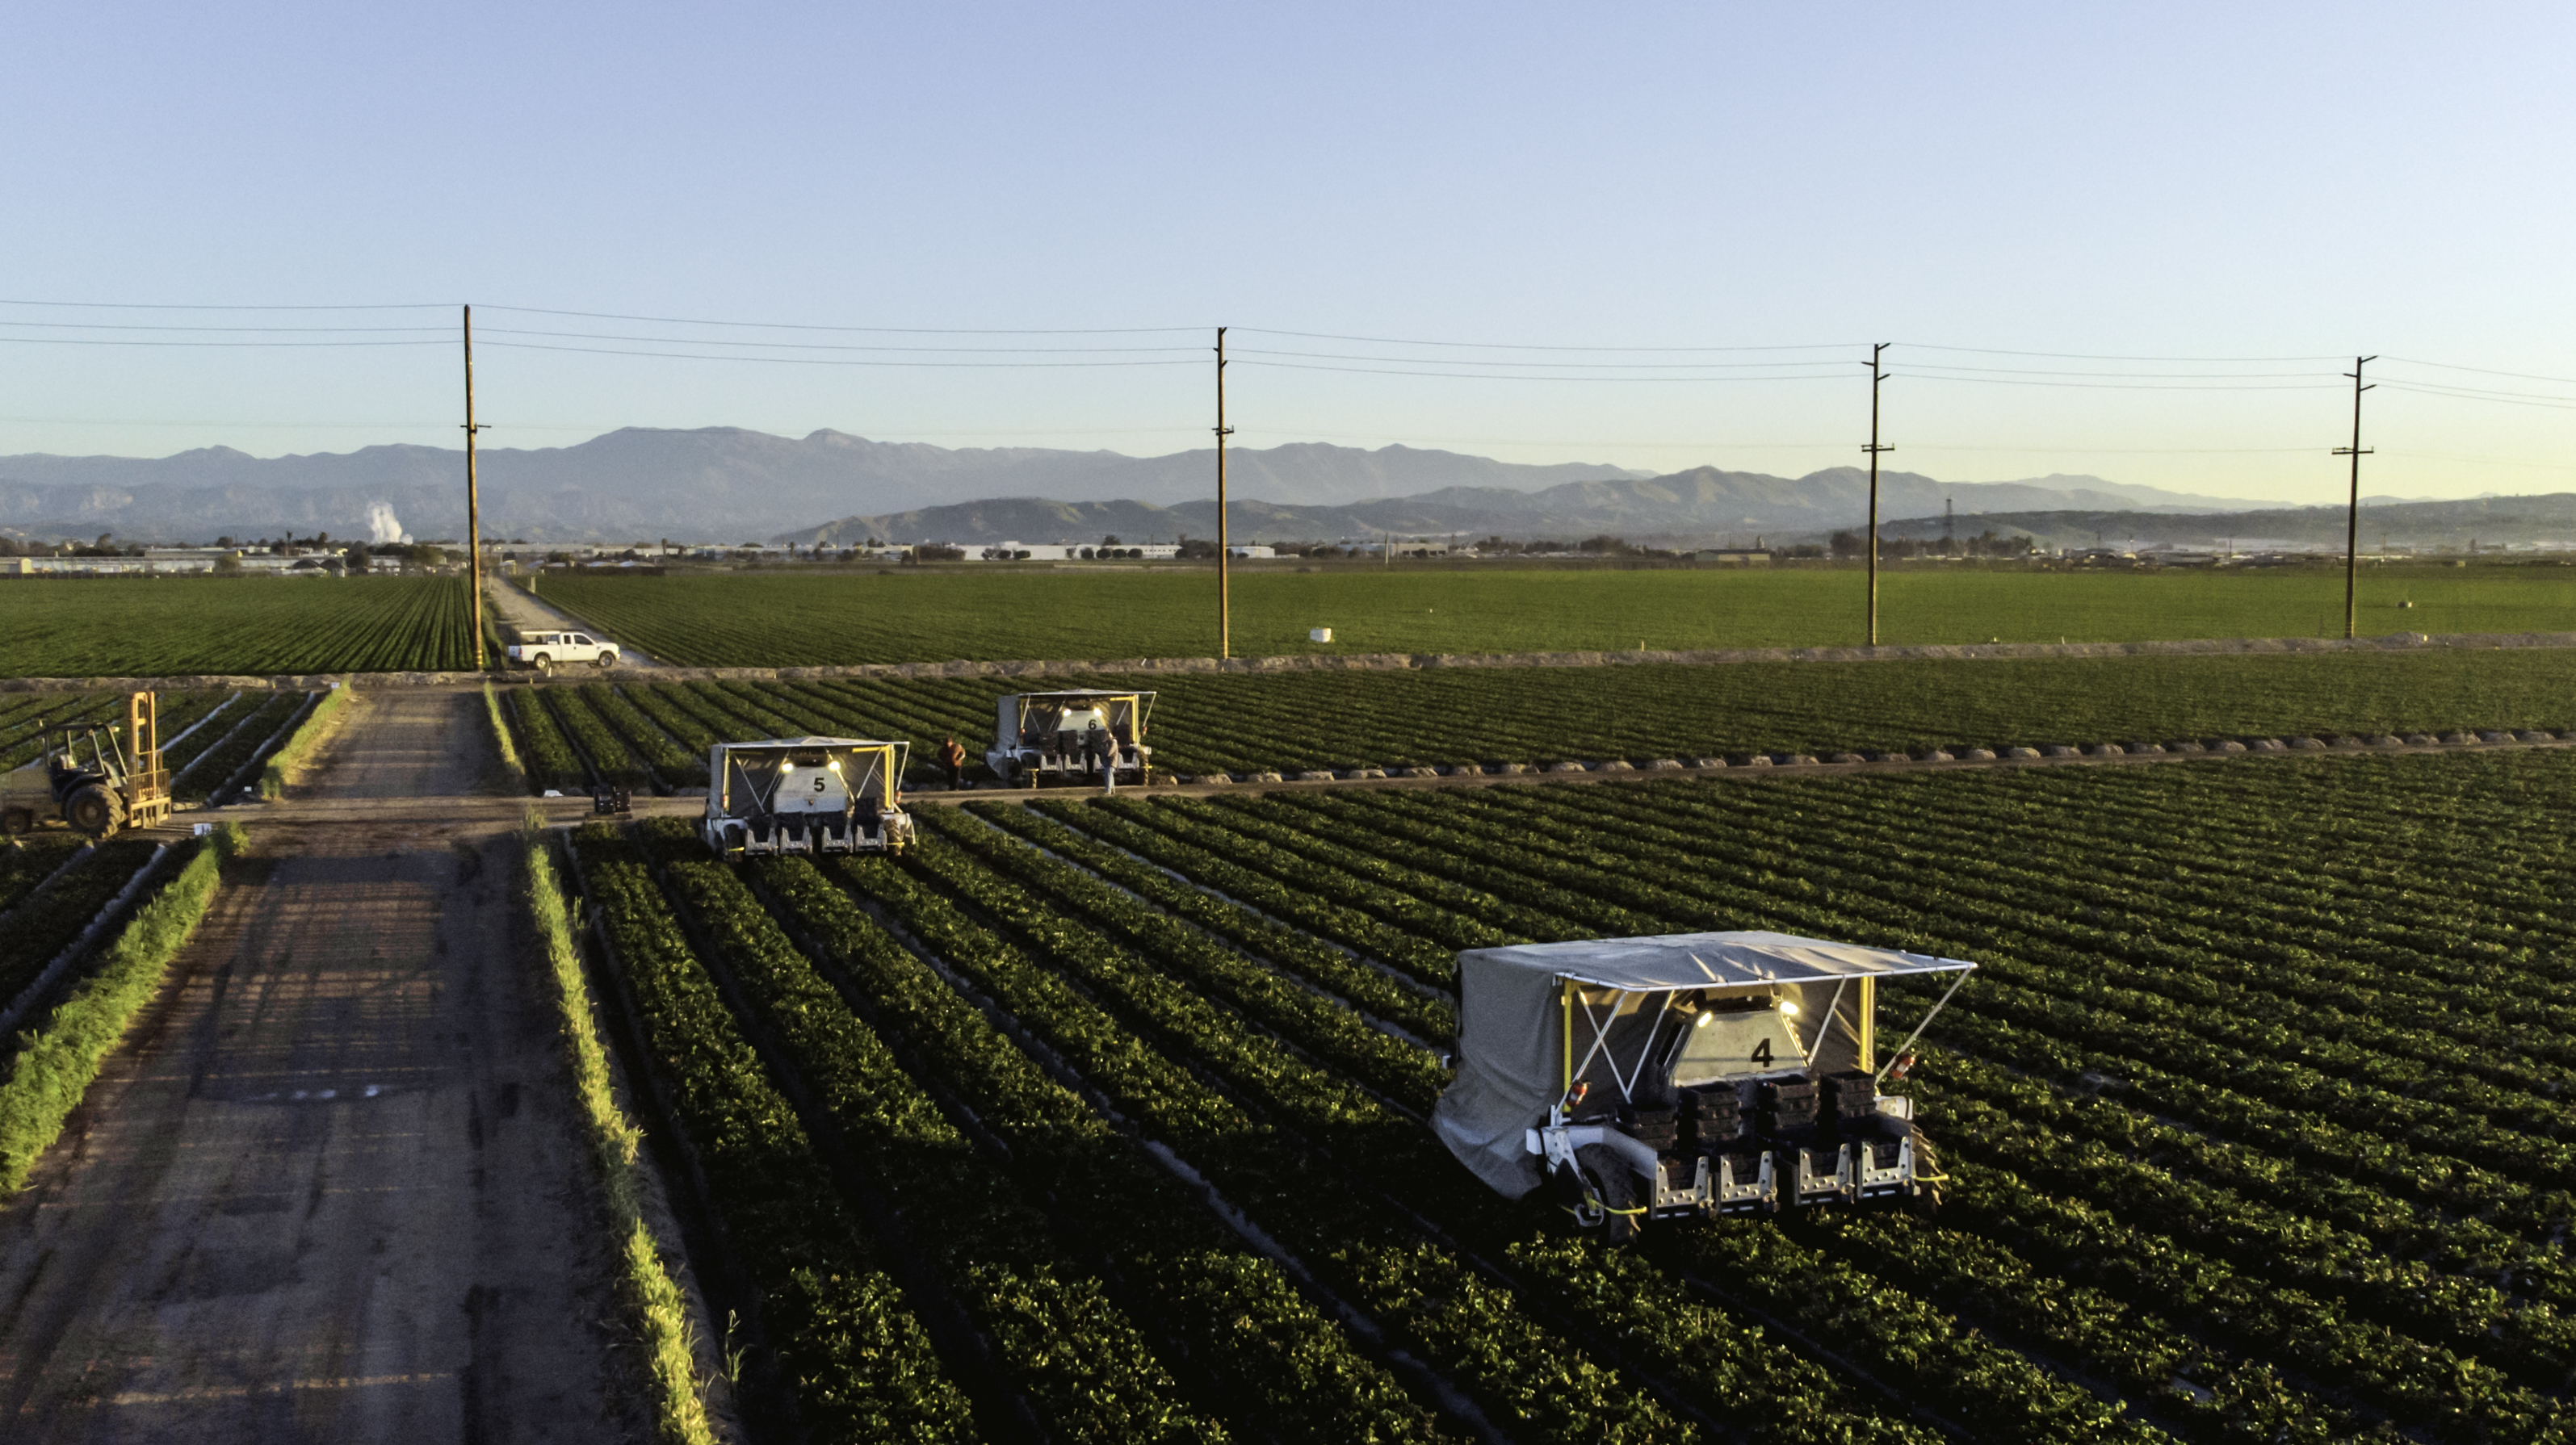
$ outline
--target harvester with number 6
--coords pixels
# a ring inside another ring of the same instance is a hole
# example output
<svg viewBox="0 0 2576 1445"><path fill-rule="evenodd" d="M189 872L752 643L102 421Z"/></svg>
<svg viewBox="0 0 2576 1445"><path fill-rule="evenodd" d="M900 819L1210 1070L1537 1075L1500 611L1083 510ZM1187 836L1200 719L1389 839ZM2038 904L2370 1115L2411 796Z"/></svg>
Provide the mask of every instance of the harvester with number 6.
<svg viewBox="0 0 2576 1445"><path fill-rule="evenodd" d="M1881 1095L1878 1085L1912 1067L1912 1043L1975 966L1967 962L1764 932L1726 932L1510 946L1460 953L1456 1076L1433 1112L1434 1129L1459 1159L1496 1191L1517 1198L1543 1186L1584 1227L1608 1226L1613 1242L1627 1241L1649 1220L1900 1200L1937 1208L1940 1170L1908 1097ZM1882 1062L1873 1023L1880 981L1944 973L1958 975L1911 1036Z"/></svg>

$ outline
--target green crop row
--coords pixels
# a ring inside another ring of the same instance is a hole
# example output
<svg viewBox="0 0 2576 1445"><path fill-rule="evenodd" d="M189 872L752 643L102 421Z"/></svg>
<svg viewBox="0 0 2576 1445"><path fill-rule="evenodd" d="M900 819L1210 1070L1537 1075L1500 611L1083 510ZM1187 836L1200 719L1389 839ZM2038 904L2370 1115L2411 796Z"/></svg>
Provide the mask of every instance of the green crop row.
<svg viewBox="0 0 2576 1445"><path fill-rule="evenodd" d="M925 1333L894 1283L870 1257L858 1222L843 1205L790 1103L776 1091L658 891L638 851L609 826L591 823L576 832L574 845L586 891L634 1006L648 1061L736 1264L759 1295L759 1322L809 1438L848 1442L969 1440L977 1437L966 1398L940 1368Z"/></svg>
<svg viewBox="0 0 2576 1445"><path fill-rule="evenodd" d="M1456 970L1454 953L1386 923L1361 910L1329 900L1264 873L1227 863L1179 838L1130 820L1118 812L1057 800L1044 800L1033 804L1043 813L1159 866L1188 871L1208 887L1245 906L1254 908L1385 964L1426 987L1446 993L1454 989ZM1436 1037L1452 1032L1453 1026L1440 1028Z"/></svg>
<svg viewBox="0 0 2576 1445"><path fill-rule="evenodd" d="M754 876L779 913L849 984L883 1028L910 1048L917 1068L962 1101L980 1127L997 1137L1012 1174L1095 1240L1162 1327L1197 1344L1187 1365L1210 1376L1216 1396L1236 1404L1251 1433L1317 1445L1433 1438L1433 1422L1263 1255L1243 1245L1209 1213L1196 1193L1043 1069L932 970L868 919L849 896L803 859L760 863Z"/></svg>
<svg viewBox="0 0 2576 1445"><path fill-rule="evenodd" d="M1044 939L1049 956L1131 1010L1307 1140L1327 1140L1332 1166L1393 1195L1411 1215L1433 1218L1458 1236L1488 1238L1506 1247L1516 1232L1490 1195L1461 1181L1446 1154L1427 1134L1331 1076L1300 1061L1263 1057L1254 1040L1228 1037L1216 1018L1193 1024L1189 1014L1208 1005L1135 977L1143 958L1126 959L1115 946L984 874L950 864L933 848L918 861L1027 938ZM1881 1341L1895 1360L1929 1362L1905 1378L1915 1397L1978 1422L1989 1437L2030 1441L2107 1438L2126 1428L2092 1396L2054 1381L2027 1361L1947 1322L1937 1311L1820 1264L1800 1308L1844 1335L1861 1334ZM1299 1020L1280 1020L1283 1036L1312 1053L1327 1041ZM1192 971L1155 948L1149 966L1183 978Z"/></svg>
<svg viewBox="0 0 2576 1445"><path fill-rule="evenodd" d="M2555 1357L2561 1354L2561 1348L2556 1345L2549 1345L2543 1348L2543 1355L2532 1361L2532 1365L2543 1370L2552 1370L2563 1375L2563 1369L2555 1365ZM2469 1319L2458 1331L2461 1337L2483 1337L2488 1327L2485 1319ZM1405 840L1414 846L1408 853L1416 860L1422 860L1422 844L1425 840L1418 828L1413 830ZM2559 1330L2554 1327L2548 1327L2548 1322L2543 1319L2536 1321L2528 1313L2518 1317L2525 1330L2533 1324L2543 1324L2545 1337L2555 1337ZM2348 1253L2344 1260L2337 1260L2329 1263L2329 1271L2334 1272L2352 1272L2352 1263ZM1645 863L1639 858L1628 858L1624 863L1630 868L1641 868L1641 864L1651 869L1650 863ZM2401 1296L2402 1290L2388 1290L2388 1293L2383 1293L2383 1303L2387 1303L2397 1296ZM1637 834L1631 829L1620 829L1620 840L1632 840ZM1352 832L1346 827L1337 827L1333 833L1339 837L1352 837ZM1581 878L1589 886L1599 886L1606 878ZM1553 876L1553 868L1538 868L1538 865L1530 865L1530 871L1536 871ZM2141 1188L2135 1180L2130 1180L2130 1193L2141 1193ZM1660 883L1676 883L1683 878L1653 878ZM1571 902L1571 896L1561 896L1561 899L1552 899L1563 907L1566 902ZM2522 1349L2525 1358L2530 1350L2530 1342L2524 1342ZM2250 1222L2239 1218L2235 1225L2242 1229ZM1492 845L1493 840L1471 840L1471 842L1486 842L1486 845ZM2458 1299L2458 1288L2453 1288L2449 1292ZM2425 1324L2421 1319L2414 1319L2414 1324ZM1677 922L1698 922L1698 920L1677 920ZM1443 865L1443 871L1450 871L1447 865ZM1479 877L1479 881L1489 881L1489 878L1483 878ZM1606 876L1611 871L1604 871Z"/></svg>
<svg viewBox="0 0 2576 1445"><path fill-rule="evenodd" d="M283 727L311 702L311 695L292 690L273 694L220 741L196 757L188 767L183 782L174 768L173 793L180 800L204 801L259 759Z"/></svg>
<svg viewBox="0 0 2576 1445"><path fill-rule="evenodd" d="M1222 1426L1194 1412L1134 1325L1092 1276L1054 1245L1047 1221L1012 1189L903 1070L882 1040L854 1016L738 879L712 862L682 860L665 865L667 890L706 935L710 962L719 962L833 1130L865 1155L862 1167L885 1193L907 1241L926 1255L942 1285L984 1338L995 1373L1024 1398L1053 1438L1089 1441L1212 1441L1226 1438ZM684 819L646 823L646 835L705 857Z"/></svg>
<svg viewBox="0 0 2576 1445"><path fill-rule="evenodd" d="M1258 1024L1291 1037L1322 1066L1345 1074L1426 1116L1446 1082L1446 1074L1420 1046L1405 1043L1371 1026L1344 1003L1316 993L1250 961L1155 906L950 809L924 809L923 824L1054 906L1132 947L1182 977L1194 990L1224 1002Z"/></svg>
<svg viewBox="0 0 2576 1445"><path fill-rule="evenodd" d="M586 683L580 687L581 698L604 725L610 729L648 766L666 788L702 787L707 784L706 750L685 748L636 708L628 696L604 683Z"/></svg>
<svg viewBox="0 0 2576 1445"><path fill-rule="evenodd" d="M1470 1395L1518 1437L1568 1441L1687 1441L1698 1433L1584 1351L1551 1333L1459 1255L1422 1239L1344 1189L1320 1185L1300 1146L1160 1052L1083 990L1098 991L1158 1015L1163 1036L1185 1029L1232 1063L1231 1082L1262 1075L1318 1096L1311 1107L1347 1124L1375 1124L1379 1116L1365 1096L1313 1077L1268 1040L1246 1037L1214 1010L1066 922L1052 918L935 837L925 837L900 865L881 859L844 860L838 865L858 888L1064 1060L1150 1137L1169 1143L1231 1203L1400 1344ZM1004 909L1043 939L1044 956L1082 979L1083 991L965 916L923 881L954 886L979 909Z"/></svg>
<svg viewBox="0 0 2576 1445"><path fill-rule="evenodd" d="M533 695L540 689L525 687L506 690L502 695L517 738L517 748L532 790L587 791L589 773L556 722L551 711Z"/></svg>
<svg viewBox="0 0 2576 1445"><path fill-rule="evenodd" d="M70 832L44 832L21 839L13 846L0 847L0 916L62 866L86 840Z"/></svg>
<svg viewBox="0 0 2576 1445"><path fill-rule="evenodd" d="M561 687L528 688L530 698L542 698L561 728L588 762L591 776L603 784L649 790L653 773L634 756L622 740L597 717L586 698L587 689Z"/></svg>
<svg viewBox="0 0 2576 1445"><path fill-rule="evenodd" d="M0 597L0 676L155 676L449 670L471 667L471 625L468 585L460 578L273 578L138 577L14 583Z"/></svg>
<svg viewBox="0 0 2576 1445"><path fill-rule="evenodd" d="M22 902L7 913L5 930L0 930L0 1008L12 1002L61 950L73 943L155 853L157 844L133 839L116 839L99 845L40 896Z"/></svg>
<svg viewBox="0 0 2576 1445"><path fill-rule="evenodd" d="M976 815L1066 859L1170 913L1200 927L1342 999L1371 1016L1405 1028L1424 1041L1438 1042L1454 1035L1455 1011L1446 1001L1405 984L1339 950L1262 915L1236 895L1228 899L1176 879L1168 872L1078 833L1054 818L1017 805L974 805Z"/></svg>

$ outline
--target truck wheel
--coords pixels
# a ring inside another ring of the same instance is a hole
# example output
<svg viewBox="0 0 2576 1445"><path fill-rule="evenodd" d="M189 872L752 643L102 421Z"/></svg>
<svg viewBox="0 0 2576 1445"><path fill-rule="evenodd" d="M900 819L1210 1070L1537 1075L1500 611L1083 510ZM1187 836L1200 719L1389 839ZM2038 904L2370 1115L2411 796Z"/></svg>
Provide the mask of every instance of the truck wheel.
<svg viewBox="0 0 2576 1445"><path fill-rule="evenodd" d="M617 660L617 655L613 653L602 653L595 660L595 666L600 670L605 671L611 668Z"/></svg>
<svg viewBox="0 0 2576 1445"><path fill-rule="evenodd" d="M531 660L531 667L537 672L543 675L550 675L553 667L551 656L544 654L539 654Z"/></svg>
<svg viewBox="0 0 2576 1445"><path fill-rule="evenodd" d="M13 807L0 811L0 836L15 837L31 833L35 826L34 812L26 808Z"/></svg>
<svg viewBox="0 0 2576 1445"><path fill-rule="evenodd" d="M114 831L120 819L120 811L114 799L101 784L91 783L75 791L63 805L63 814L66 822L75 829L96 838L104 838Z"/></svg>

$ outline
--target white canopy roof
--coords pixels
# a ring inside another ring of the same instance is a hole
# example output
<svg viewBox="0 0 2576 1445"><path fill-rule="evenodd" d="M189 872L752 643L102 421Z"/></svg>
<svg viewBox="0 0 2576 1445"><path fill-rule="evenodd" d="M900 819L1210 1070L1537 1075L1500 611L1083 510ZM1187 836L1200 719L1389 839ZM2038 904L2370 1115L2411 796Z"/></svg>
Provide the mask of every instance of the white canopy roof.
<svg viewBox="0 0 2576 1445"><path fill-rule="evenodd" d="M1655 991L1781 983L1831 982L1850 977L1883 977L1972 969L1969 962L1767 932L1740 931L1696 933L1511 946L1462 953L1461 970L1499 969L1564 977L1583 983L1633 991Z"/></svg>
<svg viewBox="0 0 2576 1445"><path fill-rule="evenodd" d="M1456 1155L1496 1190L1515 1197L1539 1183L1538 1167L1522 1147L1523 1131L1540 1124L1563 1087L1565 1021L1560 1012L1560 980L1647 995L1699 989L1835 986L1844 980L1965 971L1974 963L1768 932L1705 932L1479 949L1459 954L1459 1022L1455 1078L1434 1109L1433 1129Z"/></svg>
<svg viewBox="0 0 2576 1445"><path fill-rule="evenodd" d="M728 748L744 749L755 748L804 748L808 749L901 746L909 745L890 741L835 737L806 736L797 738L776 738L745 742L727 742L719 745Z"/></svg>

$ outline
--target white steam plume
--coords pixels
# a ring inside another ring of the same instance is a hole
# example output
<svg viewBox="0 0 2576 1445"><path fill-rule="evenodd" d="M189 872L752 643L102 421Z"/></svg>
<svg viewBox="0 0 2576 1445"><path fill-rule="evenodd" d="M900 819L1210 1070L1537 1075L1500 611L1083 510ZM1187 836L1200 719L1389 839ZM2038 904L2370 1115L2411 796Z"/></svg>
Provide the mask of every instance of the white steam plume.
<svg viewBox="0 0 2576 1445"><path fill-rule="evenodd" d="M370 504L367 517L371 545L392 544L406 540L397 517L389 504L379 501Z"/></svg>

